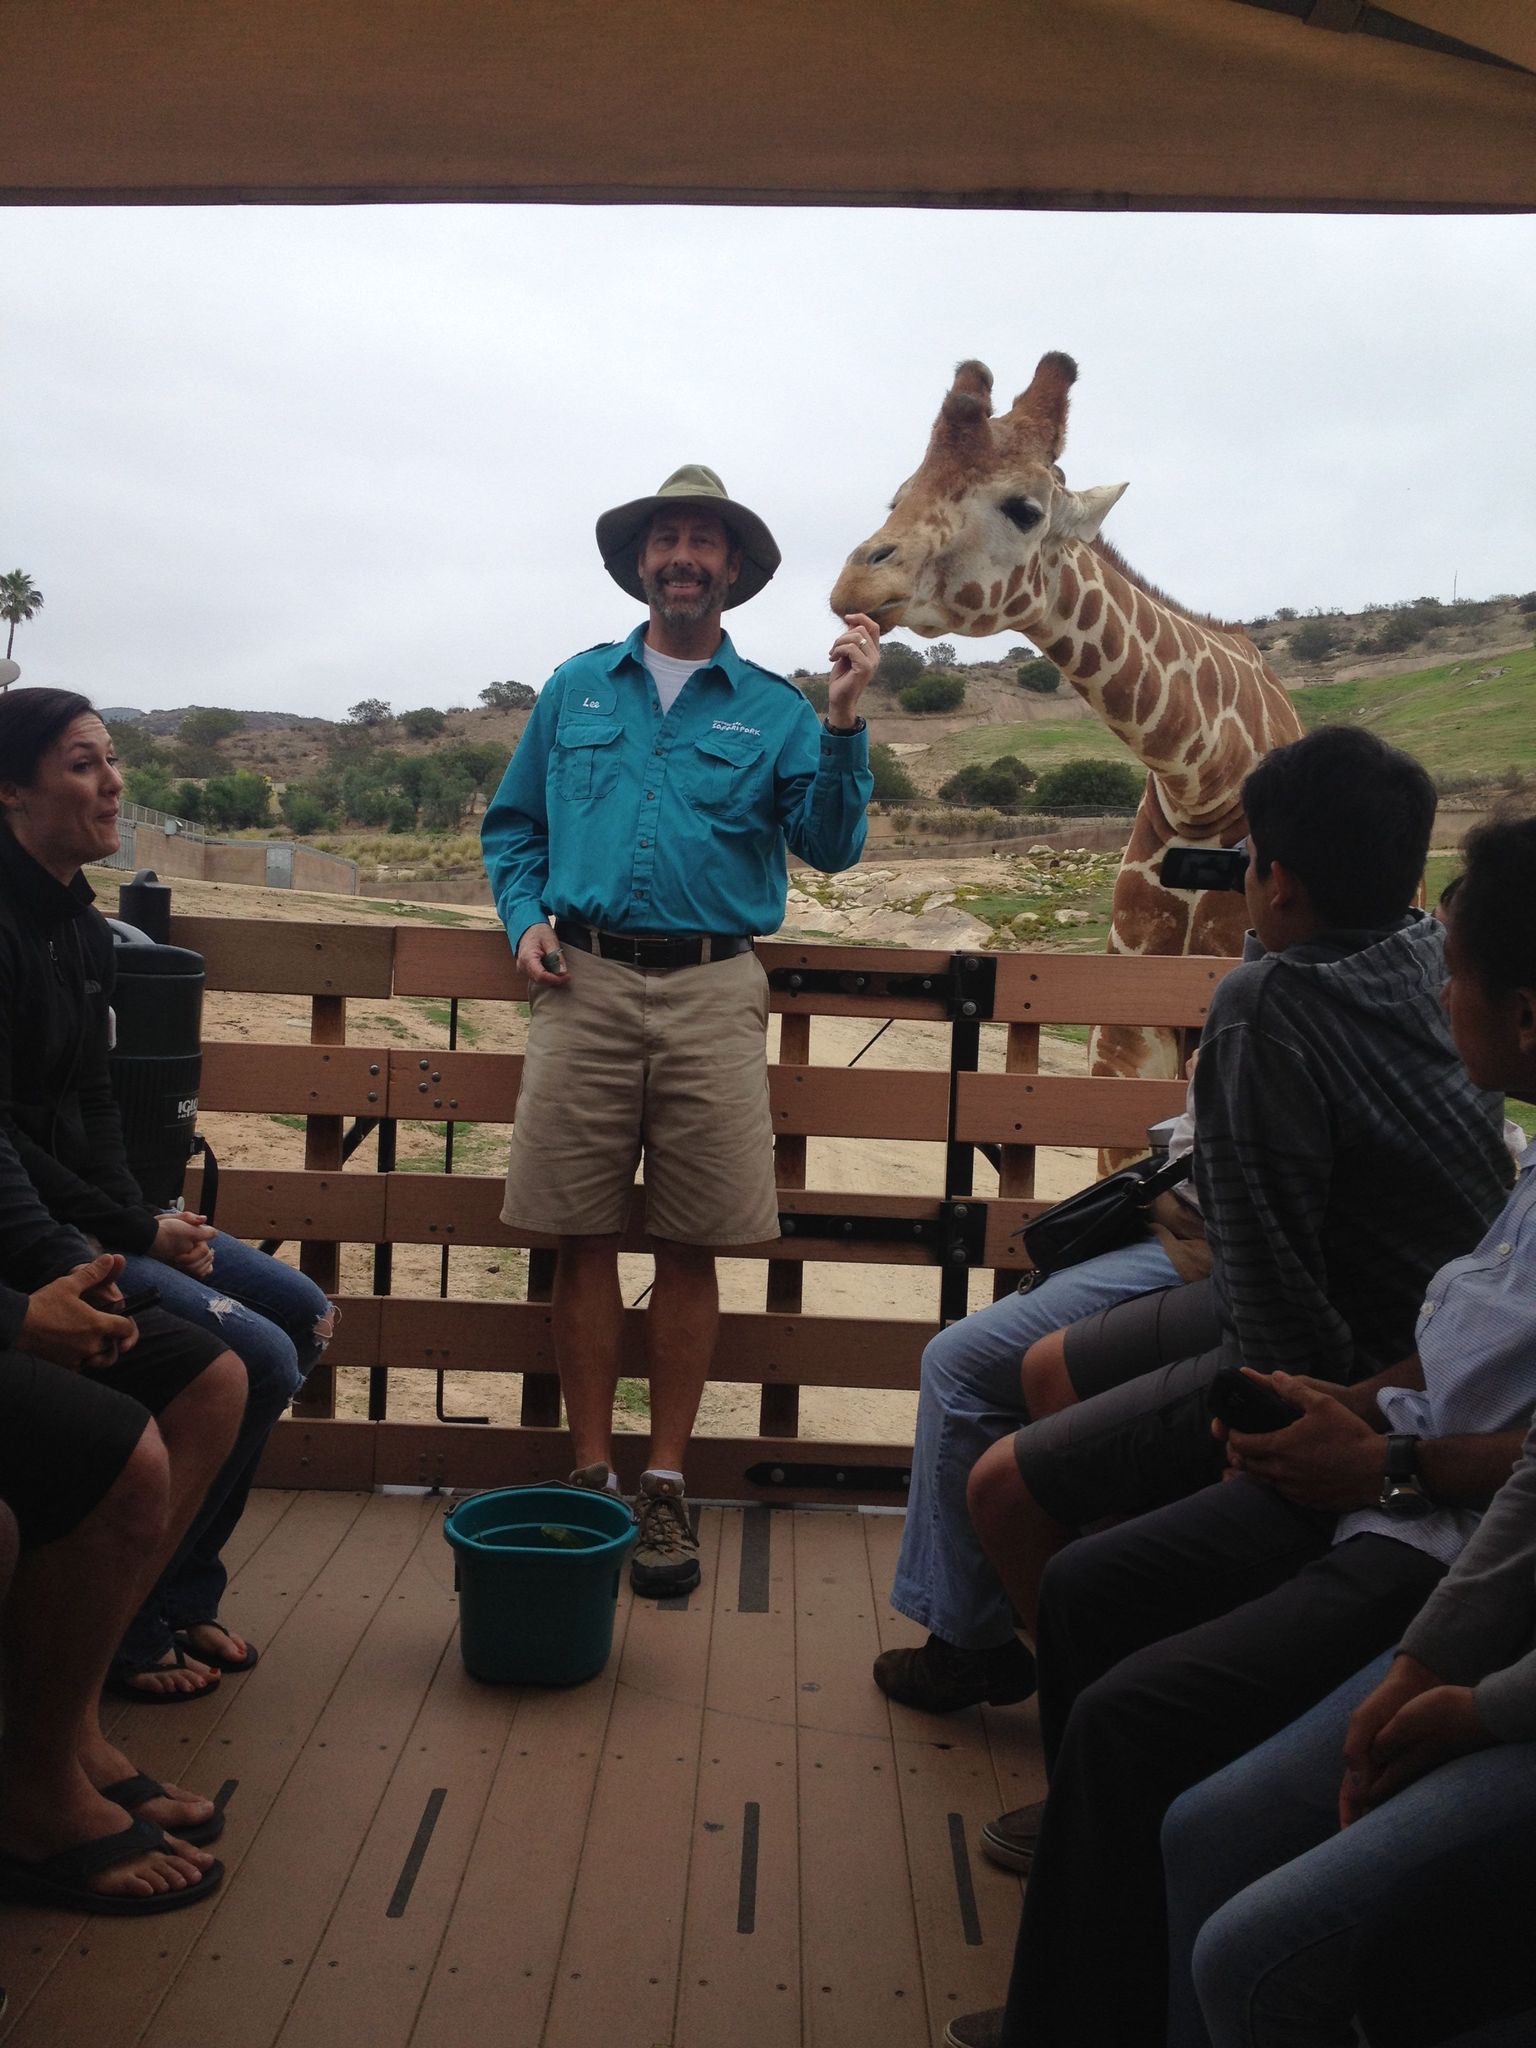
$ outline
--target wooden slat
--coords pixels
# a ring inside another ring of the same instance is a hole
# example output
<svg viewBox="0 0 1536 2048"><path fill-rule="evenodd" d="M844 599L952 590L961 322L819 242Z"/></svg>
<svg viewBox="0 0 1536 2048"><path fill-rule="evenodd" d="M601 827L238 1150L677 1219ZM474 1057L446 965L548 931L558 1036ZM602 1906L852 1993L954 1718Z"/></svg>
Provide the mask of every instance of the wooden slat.
<svg viewBox="0 0 1536 2048"><path fill-rule="evenodd" d="M986 1723L975 1709L937 1718L891 1702L889 1710L912 1899L922 1957L931 2039L939 2040L949 2019L995 2004L1008 1973L1020 1908L1020 1882L989 1863L978 1849L979 1830L1001 1810ZM926 1633L891 1609L888 1600L904 1524L899 1516L864 1516L863 1523L883 1649L916 1645ZM1035 1718L1033 1707L1012 1710L1015 1717Z"/></svg>
<svg viewBox="0 0 1536 2048"><path fill-rule="evenodd" d="M389 1175L382 1241L555 1248L558 1241L553 1235L507 1226L500 1221L504 1184L502 1176L410 1174ZM920 1243L852 1243L838 1239L800 1239L790 1236L753 1245L731 1245L729 1257L800 1263L817 1260L922 1266L936 1263L936 1252ZM869 1216L934 1220L939 1212L939 1198L780 1190L782 1213L828 1214L856 1219ZM640 1254L651 1247L644 1226L644 1191L638 1190L619 1249Z"/></svg>
<svg viewBox="0 0 1536 2048"><path fill-rule="evenodd" d="M427 1674L434 1671L457 1617L450 1590L416 1554L440 1546L439 1517L433 1503L391 1500L376 1503L409 1547L394 1569L376 1572L367 1592L330 1618L353 1643L352 1655L236 1870L229 1876L147 2037L145 2048L249 2048L252 2041L274 2041L310 1964L328 1969L327 1925L419 1709ZM402 1862L411 1841L408 1833L399 1845Z"/></svg>
<svg viewBox="0 0 1536 2048"><path fill-rule="evenodd" d="M807 969L846 976L850 985L835 992L797 993L776 986L770 993L772 1011L788 1015L886 1016L932 1020L945 1018L949 971L953 956L940 951L897 948L874 948L764 941L757 948L759 958L769 975ZM856 991L850 984L860 976L893 975L918 982L928 974L940 985L932 996L919 993L895 996Z"/></svg>
<svg viewBox="0 0 1536 2048"><path fill-rule="evenodd" d="M948 1110L948 1073L889 1069L774 1066L768 1071L774 1131L805 1135L945 1141Z"/></svg>
<svg viewBox="0 0 1536 2048"><path fill-rule="evenodd" d="M281 1422L270 1435L258 1469L257 1484L287 1488L366 1489L375 1485L376 1425L320 1417L312 1421L292 1415Z"/></svg>
<svg viewBox="0 0 1536 2048"><path fill-rule="evenodd" d="M511 1123L524 1062L520 1054L394 1050L388 1057L388 1114L402 1120L423 1119Z"/></svg>
<svg viewBox="0 0 1536 2048"><path fill-rule="evenodd" d="M383 1297L368 1295L344 1297L335 1296L339 1310L333 1337L326 1351L327 1361L336 1366L367 1366L378 1362Z"/></svg>
<svg viewBox="0 0 1536 2048"><path fill-rule="evenodd" d="M501 928L479 929L403 926L395 927L393 992L398 995L527 1000L526 978L517 970L507 935Z"/></svg>
<svg viewBox="0 0 1536 2048"><path fill-rule="evenodd" d="M342 1351L340 1333L333 1354L339 1364L436 1371L553 1372L552 1307L543 1303L447 1300L436 1297L340 1297L346 1346ZM724 1314L710 1379L751 1383L782 1380L820 1385L915 1388L922 1349L937 1330L932 1322L875 1318L778 1315L746 1312ZM645 1308L626 1309L621 1372L643 1376ZM368 1356L370 1333L353 1308L378 1310L376 1350Z"/></svg>
<svg viewBox="0 0 1536 2048"><path fill-rule="evenodd" d="M325 1457L324 1438L349 1436L372 1445L374 1483L381 1485L433 1485L472 1488L563 1480L570 1472L570 1438L565 1430L339 1420L311 1428L320 1445L314 1456L317 1469ZM910 1450L902 1445L817 1441L788 1446L783 1439L696 1436L689 1447L689 1494L700 1500L843 1504L866 1498L900 1506L903 1495L893 1491L867 1492L851 1483L838 1484L834 1474L854 1467L874 1465L904 1471ZM773 1466L792 1455L798 1461L813 1460L827 1475L793 1487L747 1478L750 1468ZM646 1438L623 1433L615 1441L614 1462L625 1490L634 1491L645 1460ZM301 1427L290 1422L273 1431L273 1443L287 1430Z"/></svg>
<svg viewBox="0 0 1536 2048"><path fill-rule="evenodd" d="M281 922L262 919L178 916L170 920L170 941L202 954L210 990L338 996L388 996L391 992L396 928L386 925Z"/></svg>
<svg viewBox="0 0 1536 2048"><path fill-rule="evenodd" d="M763 1388L759 1401L759 1430L766 1435L796 1436L799 1428L799 1388L793 1384ZM798 1313L803 1307L804 1263L779 1259L769 1264L765 1284L765 1307L773 1312ZM807 1179L807 1139L782 1131L774 1138L774 1178L779 1189L804 1189ZM780 1020L777 1062L801 1066L811 1063L811 1020L809 1015L786 1015Z"/></svg>
<svg viewBox="0 0 1536 2048"><path fill-rule="evenodd" d="M679 1973L677 2042L731 2044L731 2048L800 2048L799 1885L799 1820L795 1720L796 1687L793 1517L786 1513L757 1508L722 1515L720 1550L711 1588L714 1611L694 1819L687 1918ZM742 1880L749 1806L755 1810L755 1870L749 1887ZM742 1607L744 1543L749 1559L747 1608Z"/></svg>
<svg viewBox="0 0 1536 2048"><path fill-rule="evenodd" d="M1034 1023L1193 1025L1203 1022L1214 989L1239 961L1230 958L1081 955L1030 952L998 955L994 1015L997 1019Z"/></svg>
<svg viewBox="0 0 1536 2048"><path fill-rule="evenodd" d="M795 1516L796 1655L805 2038L828 2048L851 2048L877 2037L883 2048L930 2048L914 1913L899 1877L905 1872L905 1845L886 1701L869 1676L880 1638L860 1516Z"/></svg>
<svg viewBox="0 0 1536 2048"><path fill-rule="evenodd" d="M712 1610L709 1600L691 1599L681 1613L646 1599L633 1604L559 1964L542 2042L544 2048L591 2048L591 2043L647 2043L671 2041L677 1962L681 1941ZM709 1513L700 1524L700 1560L706 1581L712 1581L719 1544L719 1513Z"/></svg>
<svg viewBox="0 0 1536 2048"><path fill-rule="evenodd" d="M220 1168L217 1222L219 1228L239 1238L289 1240L324 1235L350 1244L384 1241L387 1193L391 1177L359 1167L349 1172L274 1172L258 1169ZM195 1169L188 1174L186 1198L189 1208L199 1208L202 1180L201 1170Z"/></svg>
<svg viewBox="0 0 1536 2048"><path fill-rule="evenodd" d="M302 1114L308 1116L379 1116L384 1114L388 1052L364 1047L309 1045L286 1046L212 1041L204 1046L200 1101L203 1111Z"/></svg>
<svg viewBox="0 0 1536 2048"><path fill-rule="evenodd" d="M1187 1090L1183 1081L1124 1080L997 1074L962 1074L957 1084L956 1135L961 1141L1086 1146L1145 1146L1148 1125L1183 1111Z"/></svg>
<svg viewBox="0 0 1536 2048"><path fill-rule="evenodd" d="M80 2042L143 2042L146 2048L248 2048L270 2041L272 2030L240 2025L247 2016L239 2000L200 2020L186 2012L179 2027L162 2003L185 1961L217 1923L237 1930L241 1912L220 1924L216 1917L234 1889L248 1849L299 1758L360 1639L419 1538L420 1503L333 1495L300 1500L245 1577L242 1615L263 1647L261 1686L226 1681L206 1707L173 1711L132 1707L123 1731L148 1770L216 1788L228 1774L240 1780L219 1854L228 1875L211 1905L165 1916L148 1943L141 1923L92 1919L81 1938L71 1941L32 2008L20 2018L16 2033L27 2048L76 2048ZM32 1926L59 1919L9 1908L0 1919L0 1954ZM258 1888L251 1902L251 1919L258 1921L273 1895ZM5 1978L14 1991L18 1981L7 1956ZM273 1976L290 1981L293 1973L278 1967ZM226 1767L238 1755L238 1772Z"/></svg>
<svg viewBox="0 0 1536 2048"><path fill-rule="evenodd" d="M465 2048L480 2042L523 2048L539 2044L556 1974L593 1788L600 1765L632 1608L627 1579L620 1586L613 1653L604 1672L583 1686L548 1691L532 1688L516 1693L516 1716L500 1755L472 1852L466 1860L411 2048ZM335 2039L351 2048L355 2037L347 2031Z"/></svg>

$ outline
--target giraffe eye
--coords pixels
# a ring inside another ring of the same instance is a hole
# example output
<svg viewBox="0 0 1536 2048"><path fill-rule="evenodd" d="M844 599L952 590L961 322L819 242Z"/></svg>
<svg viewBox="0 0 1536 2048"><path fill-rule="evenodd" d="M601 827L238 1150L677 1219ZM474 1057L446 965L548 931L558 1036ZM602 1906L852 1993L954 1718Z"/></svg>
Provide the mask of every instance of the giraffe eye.
<svg viewBox="0 0 1536 2048"><path fill-rule="evenodd" d="M1012 497L1002 501L999 509L1020 531L1027 532L1039 523L1043 516L1042 509L1030 499L1023 497Z"/></svg>

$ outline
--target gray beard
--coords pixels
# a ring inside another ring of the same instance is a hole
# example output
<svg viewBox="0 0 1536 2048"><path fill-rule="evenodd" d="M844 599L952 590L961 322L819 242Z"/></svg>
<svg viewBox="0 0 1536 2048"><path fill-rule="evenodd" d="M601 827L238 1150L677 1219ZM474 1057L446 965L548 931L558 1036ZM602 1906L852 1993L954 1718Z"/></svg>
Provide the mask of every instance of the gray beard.
<svg viewBox="0 0 1536 2048"><path fill-rule="evenodd" d="M712 578L694 599L681 600L673 596L671 587L655 579L641 579L648 601L653 604L662 620L669 625L693 625L708 617L718 606L720 593L716 581Z"/></svg>

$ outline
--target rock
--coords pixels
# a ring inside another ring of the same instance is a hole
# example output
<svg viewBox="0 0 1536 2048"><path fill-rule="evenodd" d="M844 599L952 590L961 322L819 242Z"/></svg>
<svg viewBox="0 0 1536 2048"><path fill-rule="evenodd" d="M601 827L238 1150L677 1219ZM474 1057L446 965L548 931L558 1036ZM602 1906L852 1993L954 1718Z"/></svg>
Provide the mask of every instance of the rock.
<svg viewBox="0 0 1536 2048"><path fill-rule="evenodd" d="M1053 913L1053 922L1059 926L1073 926L1084 925L1093 921L1090 913L1078 910L1060 910Z"/></svg>

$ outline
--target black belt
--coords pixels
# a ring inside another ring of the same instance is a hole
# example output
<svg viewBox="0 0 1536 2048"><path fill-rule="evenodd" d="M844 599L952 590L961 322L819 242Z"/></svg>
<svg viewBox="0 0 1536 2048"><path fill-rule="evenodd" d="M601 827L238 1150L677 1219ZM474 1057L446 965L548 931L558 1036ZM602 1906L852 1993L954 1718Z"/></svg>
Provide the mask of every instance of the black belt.
<svg viewBox="0 0 1536 2048"><path fill-rule="evenodd" d="M631 934L600 931L558 916L553 926L561 942L645 972L663 972L739 956L753 950L754 940L751 935L687 934Z"/></svg>

